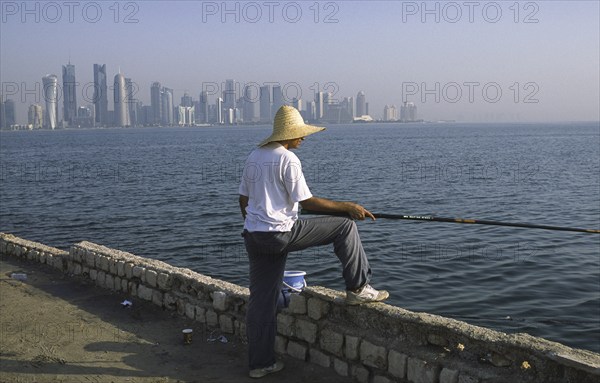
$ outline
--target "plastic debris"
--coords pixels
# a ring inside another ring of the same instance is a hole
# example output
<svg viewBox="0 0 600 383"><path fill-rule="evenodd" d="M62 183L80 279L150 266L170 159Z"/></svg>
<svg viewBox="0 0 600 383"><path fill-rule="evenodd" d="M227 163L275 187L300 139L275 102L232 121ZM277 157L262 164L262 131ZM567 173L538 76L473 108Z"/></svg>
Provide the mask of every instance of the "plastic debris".
<svg viewBox="0 0 600 383"><path fill-rule="evenodd" d="M27 274L23 273L12 273L11 276L12 279L23 281L27 280Z"/></svg>
<svg viewBox="0 0 600 383"><path fill-rule="evenodd" d="M208 342L213 342L218 341L222 343L228 343L228 339L223 335L222 334L215 337L214 334L216 333L213 330L207 339Z"/></svg>
<svg viewBox="0 0 600 383"><path fill-rule="evenodd" d="M120 304L124 307L122 308L128 308L132 306L132 302L127 300L125 300Z"/></svg>

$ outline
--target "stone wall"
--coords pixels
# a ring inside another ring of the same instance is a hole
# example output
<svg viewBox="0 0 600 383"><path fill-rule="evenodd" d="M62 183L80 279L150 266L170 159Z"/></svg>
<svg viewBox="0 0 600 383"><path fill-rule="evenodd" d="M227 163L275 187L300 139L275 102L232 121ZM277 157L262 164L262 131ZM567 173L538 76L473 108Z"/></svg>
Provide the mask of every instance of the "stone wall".
<svg viewBox="0 0 600 383"><path fill-rule="evenodd" d="M463 322L425 313L416 313L385 304L350 306L344 305L344 293L321 287L307 287L302 294L292 294L289 307L277 316L276 352L333 369L340 375L353 377L358 382L382 383L390 382L435 383L532 382L564 382L583 383L600 381L600 355L589 351L573 349L560 344L524 334L507 334L467 324ZM120 292L130 298L146 300L226 333L246 338L245 313L249 293L248 289L185 269L174 267L160 261L148 259L88 242L73 244L68 252L0 233L0 254L43 263L77 278L89 279L100 287Z"/></svg>

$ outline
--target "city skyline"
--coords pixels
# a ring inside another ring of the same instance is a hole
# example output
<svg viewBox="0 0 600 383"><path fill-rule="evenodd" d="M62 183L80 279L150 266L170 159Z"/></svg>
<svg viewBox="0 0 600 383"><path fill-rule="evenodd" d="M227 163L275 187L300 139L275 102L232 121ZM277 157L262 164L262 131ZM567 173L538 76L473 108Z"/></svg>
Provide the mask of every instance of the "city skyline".
<svg viewBox="0 0 600 383"><path fill-rule="evenodd" d="M346 97L355 97L360 89L368 95L372 117L382 119L385 105L400 107L404 101L413 102L428 120L455 120L471 122L586 121L599 121L599 3L586 1L520 2L394 2L390 1L314 2L263 2L155 2L77 3L2 2L0 77L3 97L15 100L18 121L25 122L33 93L41 94L41 77L47 73L60 75L59 69L71 62L75 67L80 94L93 99L94 72L88 69L99 63L106 64L105 77L112 79L120 67L130 77L141 101L150 105L150 85L157 80L172 89L173 99L178 100L186 91L197 99L204 88L215 85L223 89L228 78L261 85L277 82L288 92L300 90L302 100L311 100L315 91L331 92L341 101ZM135 34L136 40L122 38ZM77 108L84 104L79 96Z"/></svg>
<svg viewBox="0 0 600 383"><path fill-rule="evenodd" d="M158 81L152 82L149 92L150 105L143 103L142 87L123 75L119 67L112 86L107 85L107 64L93 64L93 84L80 84L75 74L76 66L70 62L62 67L62 88L57 75L47 75L42 79L41 98L45 106L33 102L27 109L26 124L12 118L10 122L0 125L5 129L10 128L11 123L22 127L54 129L68 127L85 127L108 126L120 127L141 126L164 126L210 124L243 124L270 123L277 110L283 105L292 105L301 111L306 121L326 123L368 122L373 121L365 93L361 89L355 97L335 98L332 92L317 91L310 99L297 98L302 94L299 83L283 84L271 82L266 85L227 79L219 83L204 83L210 92L204 89L198 92L198 101L185 89L180 104L176 103L173 89L164 86ZM416 122L416 107L413 102L404 102L398 113L396 106L385 104L381 121ZM39 107L46 116L40 127L36 123L31 111ZM112 93L113 109L108 109L108 93ZM90 99L84 92L77 92L80 88L93 95ZM411 113L404 112L407 104L411 106ZM396 112L389 114L388 108L393 108Z"/></svg>

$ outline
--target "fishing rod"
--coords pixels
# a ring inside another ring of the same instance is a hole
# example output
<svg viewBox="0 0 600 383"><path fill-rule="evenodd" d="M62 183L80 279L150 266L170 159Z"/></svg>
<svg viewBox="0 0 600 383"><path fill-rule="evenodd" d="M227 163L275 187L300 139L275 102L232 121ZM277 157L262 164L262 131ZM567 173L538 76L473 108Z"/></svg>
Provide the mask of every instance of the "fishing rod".
<svg viewBox="0 0 600 383"><path fill-rule="evenodd" d="M540 229L589 233L600 234L600 230L565 227L544 225L521 223L514 223L486 220L481 220L457 218L438 217L426 215L412 215L390 214L372 213L376 217L374 218L408 220L427 221L472 224L491 225ZM301 214L318 215L327 215L348 217L348 214L335 212L320 212L302 209Z"/></svg>

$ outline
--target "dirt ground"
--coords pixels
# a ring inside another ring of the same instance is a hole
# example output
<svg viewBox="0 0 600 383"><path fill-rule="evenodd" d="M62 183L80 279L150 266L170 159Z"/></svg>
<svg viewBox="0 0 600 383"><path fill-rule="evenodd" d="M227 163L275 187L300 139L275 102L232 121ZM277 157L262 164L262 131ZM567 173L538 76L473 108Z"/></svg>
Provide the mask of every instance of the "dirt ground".
<svg viewBox="0 0 600 383"><path fill-rule="evenodd" d="M43 265L28 263L3 256L0 260L0 383L38 383L51 382L96 383L125 382L129 383L212 382L312 382L334 383L351 382L351 378L340 377L334 371L287 357L282 358L287 367L281 372L256 380L247 377L247 357L245 344L229 334L224 334L228 343L207 340L220 336L220 332L211 333L198 323L164 310L148 302L132 299L133 305L125 309L120 302L130 298L121 293L108 291L67 277ZM194 329L192 345L184 345L181 332L185 327ZM26 273L28 279L21 281L11 278L11 273Z"/></svg>

